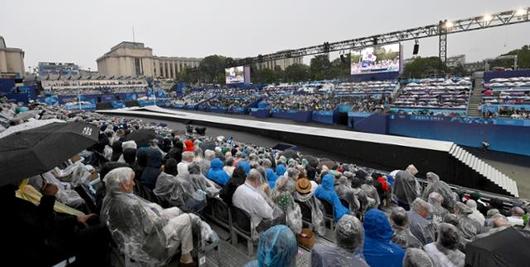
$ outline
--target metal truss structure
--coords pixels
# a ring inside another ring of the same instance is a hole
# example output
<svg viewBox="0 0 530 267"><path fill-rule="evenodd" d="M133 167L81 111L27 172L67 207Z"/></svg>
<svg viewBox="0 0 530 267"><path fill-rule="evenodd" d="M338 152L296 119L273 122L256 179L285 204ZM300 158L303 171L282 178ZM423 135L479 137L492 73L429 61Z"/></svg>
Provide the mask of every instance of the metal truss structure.
<svg viewBox="0 0 530 267"><path fill-rule="evenodd" d="M524 9L513 10L469 18L451 21L449 20L442 20L435 24L382 34L330 43L326 42L321 45L317 45L298 49L280 51L273 53L235 60L233 65L248 65L256 63L271 61L288 58L293 58L326 53L334 51L345 51L358 50L371 46L388 44L411 40L415 40L439 36L439 55L443 62L446 62L447 54L447 35L450 34L481 30L490 28L515 24L529 22L530 6Z"/></svg>

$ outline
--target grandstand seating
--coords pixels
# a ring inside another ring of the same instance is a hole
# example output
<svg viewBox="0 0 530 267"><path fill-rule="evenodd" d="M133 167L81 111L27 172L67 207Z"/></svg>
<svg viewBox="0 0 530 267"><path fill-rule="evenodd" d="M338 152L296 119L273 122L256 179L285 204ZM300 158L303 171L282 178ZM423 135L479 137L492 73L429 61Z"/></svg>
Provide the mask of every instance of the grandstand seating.
<svg viewBox="0 0 530 267"><path fill-rule="evenodd" d="M493 79L486 83L484 83L484 89L482 92L482 112L485 114L490 114L487 116L504 116L514 118L530 118L530 77L514 77L512 78L499 78Z"/></svg>

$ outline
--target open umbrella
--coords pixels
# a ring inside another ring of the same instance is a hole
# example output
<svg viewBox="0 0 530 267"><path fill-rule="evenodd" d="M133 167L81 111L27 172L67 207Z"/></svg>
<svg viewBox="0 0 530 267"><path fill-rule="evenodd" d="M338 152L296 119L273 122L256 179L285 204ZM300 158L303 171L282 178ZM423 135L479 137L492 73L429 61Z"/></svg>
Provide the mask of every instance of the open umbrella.
<svg viewBox="0 0 530 267"><path fill-rule="evenodd" d="M526 266L530 261L530 238L512 227L506 229L483 238L478 239L466 245L466 266L479 266L483 267L496 266Z"/></svg>
<svg viewBox="0 0 530 267"><path fill-rule="evenodd" d="M46 120L35 120L31 121L7 128L6 130L0 133L0 138L3 138L14 133L31 129L43 126L48 124L55 123L64 123L64 121L56 119L50 119Z"/></svg>
<svg viewBox="0 0 530 267"><path fill-rule="evenodd" d="M298 153L294 150L289 149L284 151L279 155L285 156L288 159L292 158L297 159L299 158Z"/></svg>
<svg viewBox="0 0 530 267"><path fill-rule="evenodd" d="M152 129L140 129L134 131L127 135L127 137L126 137L128 141L132 140L135 141L138 146L142 146L146 145L152 140L156 138L156 134L154 130Z"/></svg>
<svg viewBox="0 0 530 267"><path fill-rule="evenodd" d="M12 182L13 182L48 171L84 149L92 145L98 141L98 131L97 127L82 122L62 123L56 122L39 127L23 131L13 133L1 139L0 140L0 186Z"/></svg>
<svg viewBox="0 0 530 267"><path fill-rule="evenodd" d="M306 159L308 161L309 165L315 168L318 166L319 161L316 157L309 155L305 155L304 154L303 159Z"/></svg>

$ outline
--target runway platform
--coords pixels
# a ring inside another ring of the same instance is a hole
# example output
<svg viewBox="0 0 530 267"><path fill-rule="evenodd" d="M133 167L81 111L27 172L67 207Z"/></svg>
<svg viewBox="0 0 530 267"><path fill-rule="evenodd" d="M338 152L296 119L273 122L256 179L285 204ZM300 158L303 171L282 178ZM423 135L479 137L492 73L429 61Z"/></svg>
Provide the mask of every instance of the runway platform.
<svg viewBox="0 0 530 267"><path fill-rule="evenodd" d="M103 114L156 118L181 122L190 122L195 125L209 126L247 132L258 135L274 138L285 142L304 146L323 151L331 151L352 158L364 166L391 171L395 169L402 169L412 162L420 171L419 176L425 176L425 172L432 171L440 175L443 180L449 183L465 187L474 188L494 193L518 197L519 195L516 182L499 171L452 142L365 133L351 131L290 124L268 122L193 113L161 108L156 106L147 106L147 107L110 110L97 110Z"/></svg>

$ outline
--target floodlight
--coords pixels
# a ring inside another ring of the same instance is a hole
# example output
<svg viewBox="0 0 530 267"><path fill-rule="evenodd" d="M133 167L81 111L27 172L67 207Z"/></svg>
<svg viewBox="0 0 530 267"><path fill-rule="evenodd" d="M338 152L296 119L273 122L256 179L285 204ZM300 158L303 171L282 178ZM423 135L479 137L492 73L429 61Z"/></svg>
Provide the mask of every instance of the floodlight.
<svg viewBox="0 0 530 267"><path fill-rule="evenodd" d="M490 22L493 18L491 14L485 14L483 17L483 21L488 22Z"/></svg>
<svg viewBox="0 0 530 267"><path fill-rule="evenodd" d="M525 9L519 8L521 9L516 10L515 12L515 16L522 16L527 14L527 10Z"/></svg>
<svg viewBox="0 0 530 267"><path fill-rule="evenodd" d="M444 25L445 28L448 29L452 28L454 26L453 22L449 21L446 21Z"/></svg>

